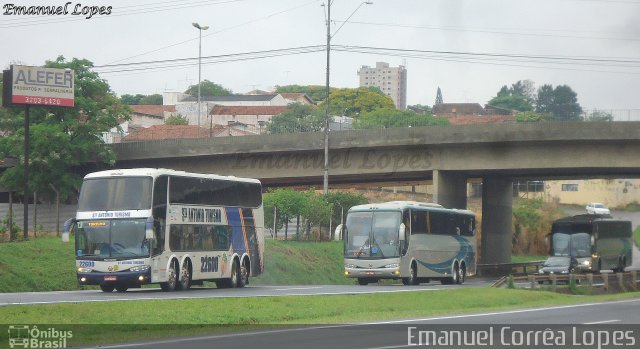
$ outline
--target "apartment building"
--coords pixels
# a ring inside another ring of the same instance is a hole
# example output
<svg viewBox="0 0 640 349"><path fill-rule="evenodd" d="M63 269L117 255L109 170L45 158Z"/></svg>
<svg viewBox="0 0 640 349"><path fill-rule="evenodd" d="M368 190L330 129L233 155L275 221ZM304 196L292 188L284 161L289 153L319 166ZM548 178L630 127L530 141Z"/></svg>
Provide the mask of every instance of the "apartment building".
<svg viewBox="0 0 640 349"><path fill-rule="evenodd" d="M385 94L392 98L395 104L397 109L402 110L406 109L407 87L407 71L404 66L390 67L388 63L382 62L377 62L375 67L363 66L358 70L359 82L359 87L378 87Z"/></svg>

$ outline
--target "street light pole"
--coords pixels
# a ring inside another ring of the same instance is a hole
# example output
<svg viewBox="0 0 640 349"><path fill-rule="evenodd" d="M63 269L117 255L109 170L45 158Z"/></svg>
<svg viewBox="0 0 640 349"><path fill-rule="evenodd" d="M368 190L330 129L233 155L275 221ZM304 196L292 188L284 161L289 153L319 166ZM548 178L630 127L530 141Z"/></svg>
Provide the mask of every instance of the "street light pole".
<svg viewBox="0 0 640 349"><path fill-rule="evenodd" d="M208 26L200 26L197 22L193 22L192 25L199 30L199 45L198 66L199 70L198 77L198 127L202 126L201 125L201 46L202 30L206 30L210 27Z"/></svg>
<svg viewBox="0 0 640 349"><path fill-rule="evenodd" d="M331 36L330 32L331 14L331 0L327 0L327 18L326 27L327 31L326 46L326 103L325 118L324 141L324 160L323 183L323 193L324 195L328 194L328 177L329 155L329 133L330 101L330 44Z"/></svg>
<svg viewBox="0 0 640 349"><path fill-rule="evenodd" d="M331 5L334 0L327 0L326 8L327 7L326 27L327 31L326 46L326 103L325 118L324 141L324 160L323 183L323 193L324 195L328 194L329 160L329 141L330 109L330 55L331 39L332 37L330 29L331 19ZM353 11L336 31L333 35L334 37L337 33L355 13L362 5L373 3L370 1L364 1Z"/></svg>

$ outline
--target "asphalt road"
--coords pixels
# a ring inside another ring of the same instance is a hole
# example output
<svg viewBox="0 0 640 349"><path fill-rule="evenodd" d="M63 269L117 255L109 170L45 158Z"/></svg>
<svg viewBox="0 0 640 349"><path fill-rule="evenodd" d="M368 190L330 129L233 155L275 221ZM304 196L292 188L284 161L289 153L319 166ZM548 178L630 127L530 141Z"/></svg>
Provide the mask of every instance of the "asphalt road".
<svg viewBox="0 0 640 349"><path fill-rule="evenodd" d="M446 316L360 324L316 326L255 331L244 333L178 338L148 342L105 346L100 348L147 348L152 349L187 348L249 348L258 347L263 349L278 348L345 348L356 349L360 348L381 349L410 347L417 343L417 331L481 331L494 330L497 347L504 341L508 342L514 340L508 334L516 331L541 331L548 329L559 332L566 331L569 336L574 329L592 331L633 330L636 342L640 339L640 298L620 301L494 312ZM503 328L506 334L501 339Z"/></svg>
<svg viewBox="0 0 640 349"><path fill-rule="evenodd" d="M166 293L159 289L132 289L124 293L113 292L105 293L98 290L72 291L40 292L8 293L0 293L0 306L27 304L46 304L119 301L165 299L217 298L240 297L285 296L332 295L398 292L409 292L431 290L441 290L449 288L472 287L488 287L494 280L489 279L468 278L463 285L442 285L438 282L416 286L405 286L400 284L388 285L369 285L365 286L351 285L310 285L288 286L250 286L239 289L223 289L200 287L194 287L187 291L182 291Z"/></svg>

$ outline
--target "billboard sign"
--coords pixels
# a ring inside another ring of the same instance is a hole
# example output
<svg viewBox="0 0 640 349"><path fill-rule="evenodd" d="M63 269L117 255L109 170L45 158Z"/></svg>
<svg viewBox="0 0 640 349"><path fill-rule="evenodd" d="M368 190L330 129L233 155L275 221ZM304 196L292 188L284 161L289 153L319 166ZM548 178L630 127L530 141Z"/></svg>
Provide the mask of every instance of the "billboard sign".
<svg viewBox="0 0 640 349"><path fill-rule="evenodd" d="M12 65L11 68L11 103L15 105L40 105L70 107L74 107L74 72L69 69L48 68L28 66Z"/></svg>

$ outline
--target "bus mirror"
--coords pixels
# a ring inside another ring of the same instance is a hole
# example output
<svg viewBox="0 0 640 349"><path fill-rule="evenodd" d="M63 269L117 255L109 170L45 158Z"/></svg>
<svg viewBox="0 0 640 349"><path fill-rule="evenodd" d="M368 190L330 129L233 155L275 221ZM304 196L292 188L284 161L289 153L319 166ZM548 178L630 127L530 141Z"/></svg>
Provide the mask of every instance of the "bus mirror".
<svg viewBox="0 0 640 349"><path fill-rule="evenodd" d="M66 220L63 226L62 241L65 242L69 242L70 240L70 234L72 230L73 230L75 226L76 220L75 218L71 218L67 220Z"/></svg>
<svg viewBox="0 0 640 349"><path fill-rule="evenodd" d="M146 222L145 227L145 239L147 240L151 240L155 238L154 230L153 228L153 224L154 222L153 217L149 217Z"/></svg>
<svg viewBox="0 0 640 349"><path fill-rule="evenodd" d="M404 223L401 223L399 229L399 241L405 241L406 239L406 227Z"/></svg>
<svg viewBox="0 0 640 349"><path fill-rule="evenodd" d="M342 224L339 224L336 228L334 232L334 240L338 241L341 240L342 240L343 226Z"/></svg>

